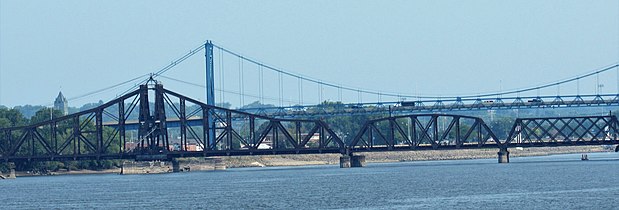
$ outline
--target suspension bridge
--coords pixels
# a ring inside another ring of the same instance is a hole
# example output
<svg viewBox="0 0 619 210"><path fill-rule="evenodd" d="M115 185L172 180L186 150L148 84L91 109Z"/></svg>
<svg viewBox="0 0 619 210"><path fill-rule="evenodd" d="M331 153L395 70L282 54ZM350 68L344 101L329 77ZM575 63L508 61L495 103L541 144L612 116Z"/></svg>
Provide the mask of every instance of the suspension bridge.
<svg viewBox="0 0 619 210"><path fill-rule="evenodd" d="M366 152L479 148L498 148L498 162L509 162L509 147L542 147L596 145L618 145L619 123L613 114L515 118L508 132L500 134L480 117L461 115L458 111L562 108L613 107L619 105L618 93L604 94L600 92L599 76L619 67L617 63L580 76L548 84L512 91L502 91L494 93L451 97L420 96L360 89L325 82L285 71L246 57L207 41L155 73L144 75L110 87L136 83L112 100L94 108L26 126L0 128L0 160L9 163L24 161L53 161L123 159L146 160L170 160L183 157L334 153L342 154L341 167L356 167L364 165L364 157L356 154ZM262 101L269 97L264 94L264 70L276 73L279 106L243 108L245 93L243 70L249 64L256 65L259 72L258 98ZM202 51L205 55L206 71L205 85L191 83L164 75L169 70ZM546 96L520 96L528 92L581 81L588 78L598 79L596 93ZM223 90L223 56L224 52L239 60L239 89L235 91ZM159 79L166 79L206 89L206 100L202 101L165 88ZM283 76L297 79L298 103L293 106L284 106ZM411 101L404 100L342 103L343 92L351 92L360 98L364 94L374 94L379 98L416 98ZM304 103L303 90L304 83L312 83L318 86L321 93L317 104L309 105ZM217 106L216 98L223 103L226 92L239 95L239 107L234 109ZM342 128L336 116L372 116L363 121L355 122L351 128ZM323 103L322 90L326 87L336 89L338 103ZM80 97L101 92L107 88L88 93Z"/></svg>

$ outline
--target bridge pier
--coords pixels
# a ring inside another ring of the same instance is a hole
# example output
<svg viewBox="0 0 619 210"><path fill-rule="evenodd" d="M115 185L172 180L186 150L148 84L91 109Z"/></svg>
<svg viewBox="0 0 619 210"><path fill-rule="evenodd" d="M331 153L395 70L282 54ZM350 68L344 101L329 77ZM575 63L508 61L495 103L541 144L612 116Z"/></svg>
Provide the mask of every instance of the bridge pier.
<svg viewBox="0 0 619 210"><path fill-rule="evenodd" d="M365 162L365 156L361 155L346 155L340 157L340 168L360 167L364 167L366 165Z"/></svg>
<svg viewBox="0 0 619 210"><path fill-rule="evenodd" d="M498 153L498 163L509 163L509 150L508 152L507 148L500 148L500 149Z"/></svg>
<svg viewBox="0 0 619 210"><path fill-rule="evenodd" d="M351 167L364 167L366 165L365 160L365 156L363 155L352 155L351 158Z"/></svg>
<svg viewBox="0 0 619 210"><path fill-rule="evenodd" d="M15 165L13 162L9 162L8 164L9 172L8 176L0 176L3 179L14 179L16 178Z"/></svg>
<svg viewBox="0 0 619 210"><path fill-rule="evenodd" d="M347 155L345 155L340 157L340 168L350 168L351 166L351 157Z"/></svg>
<svg viewBox="0 0 619 210"><path fill-rule="evenodd" d="M171 161L172 165L172 171L173 173L177 173L180 172L180 162L175 158L174 157Z"/></svg>
<svg viewBox="0 0 619 210"><path fill-rule="evenodd" d="M619 145L617 145L616 149L615 147L615 152L619 152Z"/></svg>

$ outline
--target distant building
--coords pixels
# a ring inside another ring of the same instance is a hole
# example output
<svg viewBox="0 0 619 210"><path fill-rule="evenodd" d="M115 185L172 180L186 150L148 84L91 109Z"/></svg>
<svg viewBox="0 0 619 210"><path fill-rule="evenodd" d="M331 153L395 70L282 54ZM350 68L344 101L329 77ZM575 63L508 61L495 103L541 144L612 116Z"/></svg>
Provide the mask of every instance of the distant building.
<svg viewBox="0 0 619 210"><path fill-rule="evenodd" d="M54 102L54 109L62 111L64 115L67 115L68 113L68 104L67 100L63 95L61 91L60 91Z"/></svg>

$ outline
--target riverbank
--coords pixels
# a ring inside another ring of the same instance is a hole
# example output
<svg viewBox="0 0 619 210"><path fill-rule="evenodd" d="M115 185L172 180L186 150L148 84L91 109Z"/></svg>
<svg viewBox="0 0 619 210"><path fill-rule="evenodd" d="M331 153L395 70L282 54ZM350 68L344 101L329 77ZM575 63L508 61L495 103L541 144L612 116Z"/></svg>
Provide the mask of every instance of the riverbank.
<svg viewBox="0 0 619 210"><path fill-rule="evenodd" d="M306 154L302 155L280 155L248 156L216 157L217 163L216 165L211 157L208 161L203 158L183 158L179 159L183 171L205 171L214 170L221 165L227 168L256 167L294 166L315 165L330 165L339 164L340 154ZM480 159L497 158L498 149L463 149L459 150L435 150L413 151L383 152L377 152L355 153L366 156L366 162L371 163L397 162L416 161L441 160ZM602 146L574 146L572 147L551 147L529 148L510 148L510 157L543 156L557 154L608 152L614 151L614 147ZM170 172L171 163L165 162L141 162L127 161L128 163L123 170L123 174L139 174L166 173ZM115 169L93 170L73 170L71 171L61 170L42 175L98 174L121 173L121 168L113 168ZM27 172L17 171L16 176L34 176L43 174L32 174Z"/></svg>
<svg viewBox="0 0 619 210"><path fill-rule="evenodd" d="M366 156L366 162L371 163L397 162L414 161L443 160L480 159L497 158L498 149L463 149L459 150L434 150L412 151L382 152L354 153ZM307 155L287 155L255 156L221 157L221 158L228 168L248 167L265 166L263 167L276 166L289 166L316 165L339 164L339 160L340 154L311 154ZM574 146L572 147L551 147L529 148L510 148L510 157L543 156L557 154L590 153L615 151L612 147L596 146Z"/></svg>

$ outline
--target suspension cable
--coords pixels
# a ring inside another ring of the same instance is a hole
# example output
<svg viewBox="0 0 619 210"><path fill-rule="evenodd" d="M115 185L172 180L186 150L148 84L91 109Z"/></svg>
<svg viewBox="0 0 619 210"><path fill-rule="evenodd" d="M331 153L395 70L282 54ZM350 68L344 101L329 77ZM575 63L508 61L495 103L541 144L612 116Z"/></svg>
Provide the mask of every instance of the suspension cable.
<svg viewBox="0 0 619 210"><path fill-rule="evenodd" d="M206 86L201 84L198 84L169 77L162 75L159 76L159 77L173 81L201 88L206 88ZM275 102L279 102L280 98L262 96L262 99L263 98ZM224 90L215 89L227 93L237 95L241 94L240 92ZM244 94L245 96L257 99L261 98L261 96L258 95L248 94ZM281 99L285 102L290 103L294 103L294 101L287 99Z"/></svg>
<svg viewBox="0 0 619 210"><path fill-rule="evenodd" d="M145 74L140 76L139 76L123 82L107 87L93 91L80 95L73 97L67 99L68 101L80 99L86 97L93 95L110 90L115 88L126 84L137 80L141 78L149 76L149 74ZM141 82L132 86L129 90L129 91L126 91L119 95L123 95L126 93L132 90L140 84L143 82Z"/></svg>
<svg viewBox="0 0 619 210"><path fill-rule="evenodd" d="M607 71L616 67L619 67L619 63L618 63L594 71L586 74L555 82L526 88L521 88L514 90L475 95L453 96L429 96L413 95L394 93L361 89L352 87L340 86L341 89L349 91L365 93L366 94L376 95L380 94L385 96L396 97L401 96L401 97L424 98L454 98L458 97L463 98L474 98L504 95L513 94L517 94L534 90L541 89L566 83L571 82ZM330 83L324 82L320 80L288 72L278 68L270 66L253 59L248 58L232 51L217 45L213 44L213 46L218 48L225 52L235 56L240 57L248 62L259 65L276 72L293 77L301 78L303 80L322 85L334 88L338 88L338 85Z"/></svg>

